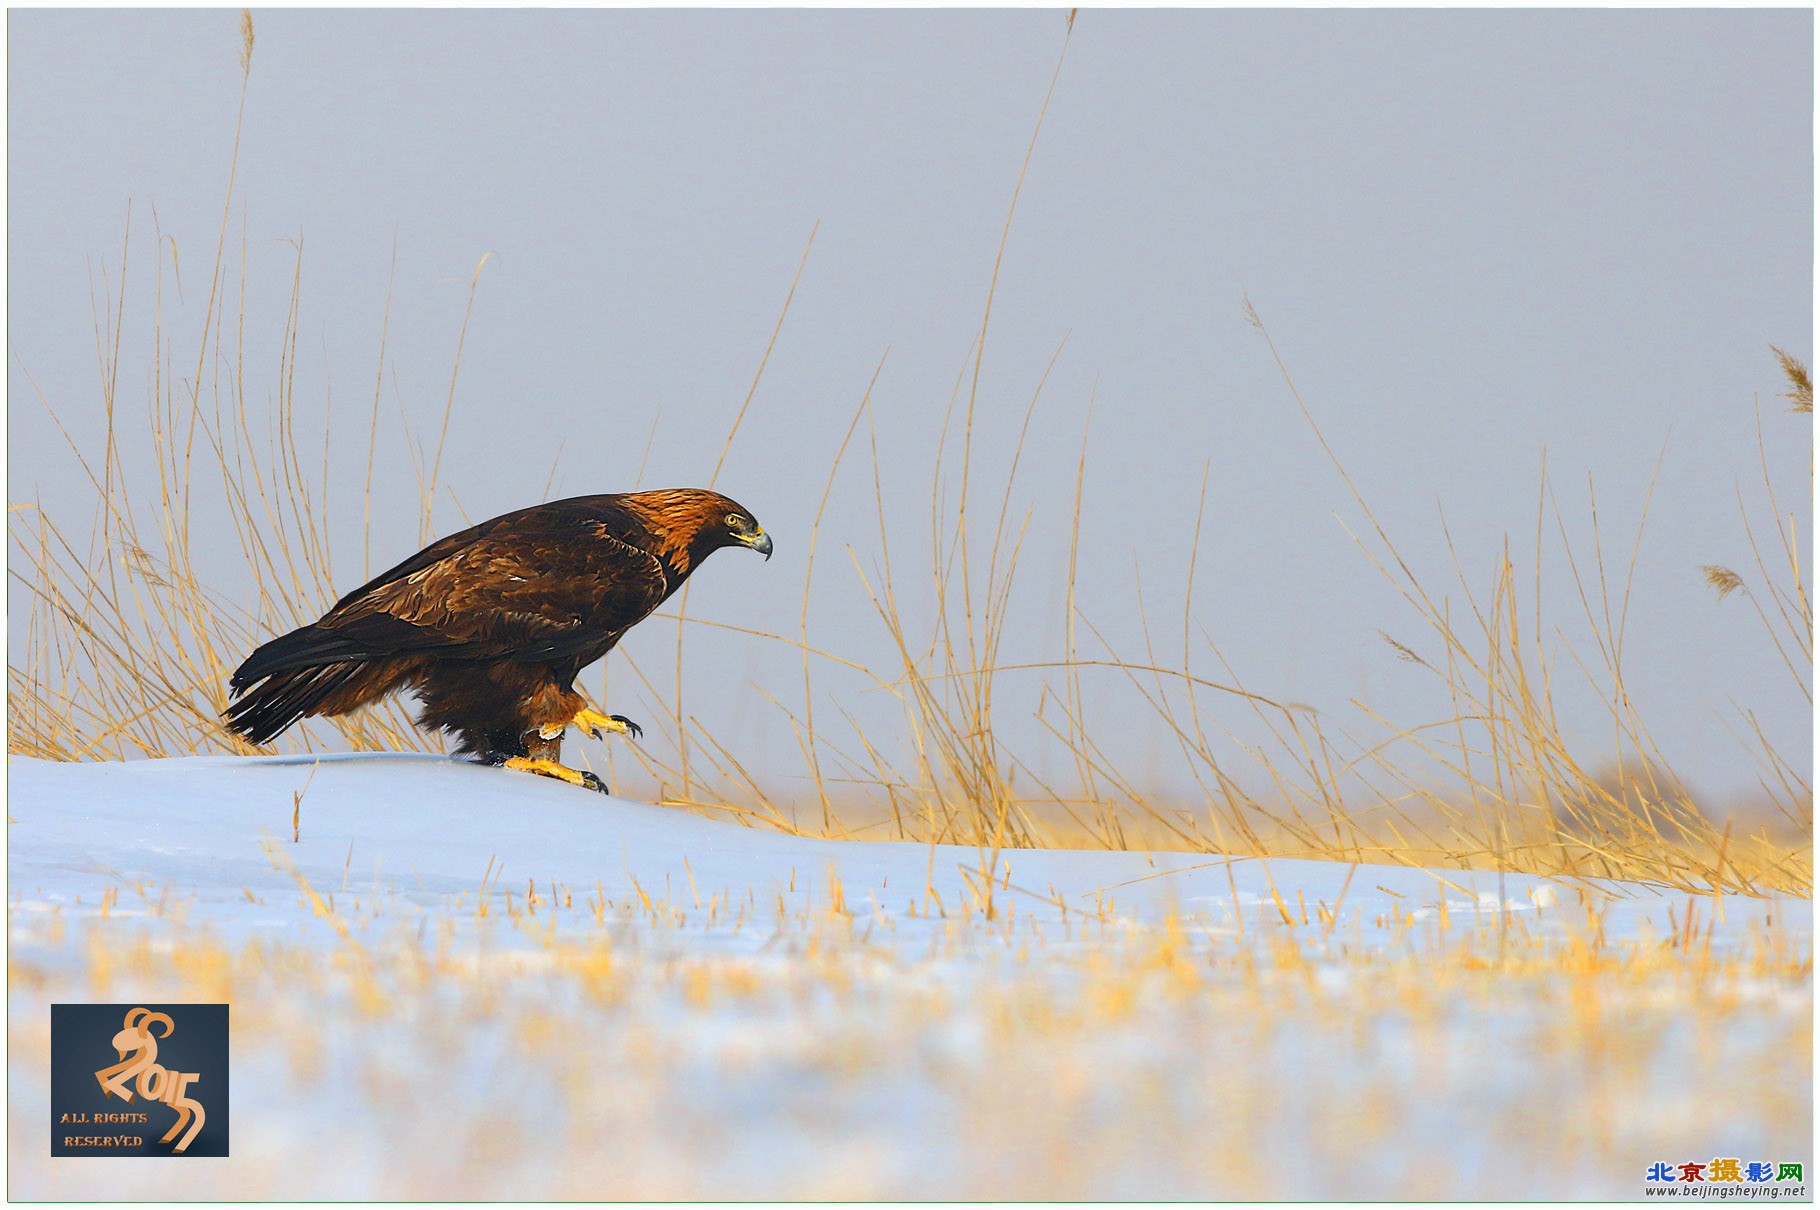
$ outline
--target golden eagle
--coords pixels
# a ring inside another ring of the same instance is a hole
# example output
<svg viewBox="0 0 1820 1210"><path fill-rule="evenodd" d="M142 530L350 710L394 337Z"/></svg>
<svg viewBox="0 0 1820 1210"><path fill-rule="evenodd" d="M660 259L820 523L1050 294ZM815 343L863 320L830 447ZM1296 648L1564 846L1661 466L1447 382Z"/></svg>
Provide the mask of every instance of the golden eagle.
<svg viewBox="0 0 1820 1210"><path fill-rule="evenodd" d="M590 710L572 684L580 669L605 656L628 630L668 598L707 556L723 546L747 546L770 558L773 543L748 510L721 494L695 488L575 497L511 512L440 540L344 597L318 621L262 645L237 669L230 682L235 698L224 717L232 729L257 745L266 743L304 716L339 715L396 691L415 690L423 706L417 725L455 733L459 753L605 791L599 778L558 763L565 728L639 735L636 723Z"/></svg>

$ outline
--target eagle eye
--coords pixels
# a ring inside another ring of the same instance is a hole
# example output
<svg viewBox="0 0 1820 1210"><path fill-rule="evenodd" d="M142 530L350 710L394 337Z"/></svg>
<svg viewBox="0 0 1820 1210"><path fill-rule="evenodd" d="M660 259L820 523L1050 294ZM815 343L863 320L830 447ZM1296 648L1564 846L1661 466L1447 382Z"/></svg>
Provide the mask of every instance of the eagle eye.
<svg viewBox="0 0 1820 1210"><path fill-rule="evenodd" d="M749 528L749 522L742 516L738 514L732 514L727 517L726 522L727 527L735 533L742 532Z"/></svg>

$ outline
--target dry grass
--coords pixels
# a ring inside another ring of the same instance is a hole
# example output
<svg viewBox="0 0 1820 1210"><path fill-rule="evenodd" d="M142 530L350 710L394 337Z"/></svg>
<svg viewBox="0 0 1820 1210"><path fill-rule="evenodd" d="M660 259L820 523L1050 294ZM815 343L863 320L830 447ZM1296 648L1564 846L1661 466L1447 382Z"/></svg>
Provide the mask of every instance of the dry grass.
<svg viewBox="0 0 1820 1210"><path fill-rule="evenodd" d="M930 489L929 567L910 575L896 551L911 539L888 525L869 387L855 408L808 535L802 614L795 635L742 631L801 655L801 706L784 684L761 689L793 727L812 798L806 813L684 707L684 635L699 625L679 597L673 684L613 657L669 715L667 742L630 750L660 800L794 831L882 835L980 846L987 907L999 850L1021 846L1151 847L1652 879L1687 888L1810 891L1811 786L1806 769L1776 752L1746 712L1764 789L1783 822L1741 834L1710 819L1679 782L1625 686L1624 639L1640 542L1623 562L1608 561L1590 484L1591 550L1575 547L1566 510L1544 476L1527 560L1504 541L1491 583L1474 588L1443 526L1457 582L1441 592L1419 581L1332 449L1279 357L1282 378L1360 510L1359 549L1411 609L1411 632L1385 637L1400 657L1432 673L1452 701L1448 717L1409 723L1358 704L1366 735L1252 690L1195 618L1192 576L1167 640L1146 621L1142 653L1120 652L1074 604L1079 542L1070 544L1062 650L1047 662L1001 663L1004 635L1031 620L1012 613L1011 591L1031 516L1016 504L1022 437L1004 467L989 467L973 436L992 312L989 288L978 332L948 403ZM9 670L10 751L65 761L252 751L220 725L228 673L260 639L314 619L337 596L325 495L332 460L325 404L319 464L295 391L303 250L298 246L287 310L278 322L284 356L269 382L245 362L246 294L246 231L229 257L238 127L204 313L195 330L167 331L164 298L179 272L175 244L157 229L157 272L148 284L155 310L148 413L156 481L129 481L118 402L132 217L116 280L103 275L93 288L102 442L87 447L44 399L94 492L96 515L86 534L26 503L10 508L11 576L30 601L29 623ZM821 650L807 623L823 510L848 453L869 446L878 519L876 564L853 567L889 645L883 659ZM1762 505L1739 500L1754 575L1712 564L1700 570L1722 595L1744 595L1810 705L1812 611L1794 517L1783 510L1764 457ZM1173 743L1201 789L1199 802L1159 801L1088 731L1083 714L1089 683L1121 685ZM1043 676L1041 723L1073 769L1073 785L1049 786L993 726L1000 679L1011 672ZM303 726L286 741L301 748L436 749L397 704ZM903 735L832 734L827 718L852 717L816 689L816 669L833 663L901 704ZM220 504L233 527L255 586L246 605L213 591L193 555L198 512ZM414 465L427 540L468 322L464 313L434 452L422 453L407 431L397 461ZM1553 539L1566 557L1576 647L1545 646L1543 552ZM1566 734L1557 695L1594 692L1610 725L1599 737ZM367 445L364 564L370 563L371 502L386 361L383 323ZM1777 349L1797 411L1812 410L1807 367ZM1088 444L1083 433L1071 523L1077 536ZM1044 394L1046 371L1025 407L1025 434ZM250 80L253 29L243 25L243 64ZM929 612L934 630L917 634L906 619ZM726 436L731 446L752 396L749 390ZM977 486L996 477L1005 485L994 499ZM1240 738L1240 726L1270 737L1262 745ZM1273 359L1268 329L1246 308Z"/></svg>
<svg viewBox="0 0 1820 1210"><path fill-rule="evenodd" d="M1667 927L1644 938L1607 942L1599 912L1550 940L1479 917L1354 920L1326 939L1320 927L1170 916L1142 929L1095 919L953 923L926 944L894 944L883 912L858 919L833 899L778 911L640 896L630 902L545 884L433 911L301 885L293 910L362 936L324 948L268 936L230 944L198 930L164 934L141 920L31 918L10 955L16 1196L120 1197L118 1165L45 1165L44 1115L23 1112L48 1079L48 1002L158 999L232 1003L236 1128L232 1161L182 1167L180 1197L838 1198L1454 1198L1632 1196L1648 1161L1702 1159L1741 1140L1797 1158L1809 1132L1811 952L1804 933L1756 919L1718 950L1704 944L1715 908L1663 901ZM743 927L763 950L691 949L690 938ZM298 1186L298 1144L338 1157Z"/></svg>
<svg viewBox="0 0 1820 1210"><path fill-rule="evenodd" d="M1813 390L1808 367L1798 359L1778 347L1770 346L1772 351L1790 384L1790 390L1780 397L1791 400L1791 411L1811 413L1813 409Z"/></svg>

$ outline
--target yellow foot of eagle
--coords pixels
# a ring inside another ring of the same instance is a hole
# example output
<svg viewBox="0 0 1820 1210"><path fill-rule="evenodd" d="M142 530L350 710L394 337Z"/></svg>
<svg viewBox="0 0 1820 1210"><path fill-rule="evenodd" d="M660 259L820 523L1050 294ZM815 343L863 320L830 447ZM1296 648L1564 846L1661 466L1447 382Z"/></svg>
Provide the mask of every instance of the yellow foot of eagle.
<svg viewBox="0 0 1820 1210"><path fill-rule="evenodd" d="M608 793L607 786L598 776L591 772L572 769L553 760L513 756L497 760L489 759L486 763L554 778L603 793Z"/></svg>
<svg viewBox="0 0 1820 1210"><path fill-rule="evenodd" d="M538 734L544 739L556 739L568 727L576 727L599 739L605 733L628 734L636 740L642 733L642 727L621 715L605 715L585 706L564 723L548 724L538 729Z"/></svg>

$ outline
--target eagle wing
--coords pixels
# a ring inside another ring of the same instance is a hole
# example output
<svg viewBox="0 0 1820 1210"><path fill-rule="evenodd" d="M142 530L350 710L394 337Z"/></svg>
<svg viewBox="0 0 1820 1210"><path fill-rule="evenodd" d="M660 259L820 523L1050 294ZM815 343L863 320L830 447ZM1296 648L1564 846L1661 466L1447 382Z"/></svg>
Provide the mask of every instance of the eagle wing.
<svg viewBox="0 0 1820 1210"><path fill-rule="evenodd" d="M330 636L367 650L432 653L446 658L554 661L585 655L591 660L606 652L626 630L653 611L668 593L668 582L660 559L615 535L599 520L578 512L540 513L508 517L444 539L345 598L317 624Z"/></svg>

